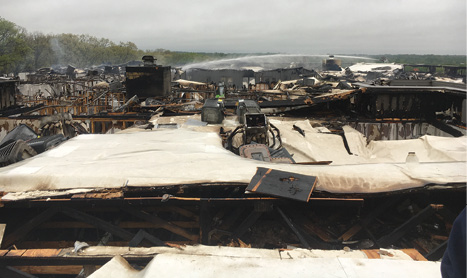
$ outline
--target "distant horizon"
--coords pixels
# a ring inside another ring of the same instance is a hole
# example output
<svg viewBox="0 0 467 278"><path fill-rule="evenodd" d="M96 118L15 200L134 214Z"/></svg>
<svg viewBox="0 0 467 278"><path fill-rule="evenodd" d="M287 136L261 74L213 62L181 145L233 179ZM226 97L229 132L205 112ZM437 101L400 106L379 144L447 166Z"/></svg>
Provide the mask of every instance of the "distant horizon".
<svg viewBox="0 0 467 278"><path fill-rule="evenodd" d="M271 52L233 52L211 51L213 52L205 51L176 50L166 49L162 49L164 50L176 53L192 53L209 54L218 53L225 54L248 55L308 55L327 56L331 55L348 56L358 56L367 55L374 56L397 55L414 55L421 56L425 55L442 56L466 56L467 58L467 54L444 54L426 53L422 54L412 53L378 53L374 54L364 53L309 53L301 53ZM156 48L154 49L149 49L145 50L141 49L139 50L154 52L161 48Z"/></svg>
<svg viewBox="0 0 467 278"><path fill-rule="evenodd" d="M39 32L46 34L86 34L99 38L106 38L114 42L132 42L141 50L167 49L174 52L225 53L245 54L251 53L324 54L342 53L348 55L355 53L365 53L365 55L396 55L400 54L427 55L466 55L466 0L418 0L406 1L334 0L319 2L296 0L285 3L279 0L193 1L184 0L164 1L136 1L122 5L109 0L96 1L82 0L78 2L54 0L17 0L15 1L3 1L0 16L24 28L30 33Z"/></svg>
<svg viewBox="0 0 467 278"><path fill-rule="evenodd" d="M150 49L143 49L139 48L140 50L147 51L155 52L158 50L163 50L178 53L176 52L183 53L204 53L209 54L214 53L231 54L254 55L275 55L279 54L284 55L320 55L327 56L331 55L350 56L357 56L368 55L375 56L382 55L380 56L389 55L429 55L452 56L467 56L467 53L460 54L444 53L385 53L381 53L375 52L374 54L368 53L342 53L344 52L338 53L305 53L273 52L239 52L217 51L205 51L183 50L178 50L158 48Z"/></svg>

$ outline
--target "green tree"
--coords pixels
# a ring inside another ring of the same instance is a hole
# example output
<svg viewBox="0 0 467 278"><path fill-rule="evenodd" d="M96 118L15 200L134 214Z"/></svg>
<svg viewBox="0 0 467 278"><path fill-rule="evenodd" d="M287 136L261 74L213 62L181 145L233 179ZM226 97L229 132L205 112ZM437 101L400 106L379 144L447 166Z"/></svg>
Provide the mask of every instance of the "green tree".
<svg viewBox="0 0 467 278"><path fill-rule="evenodd" d="M53 36L51 45L58 64L64 65L69 64L79 67L86 67L108 63L111 64L119 64L140 58L140 52L135 44L131 42L120 42L118 45L108 39L95 37L87 35L61 34Z"/></svg>
<svg viewBox="0 0 467 278"><path fill-rule="evenodd" d="M21 68L21 63L25 60L27 55L31 50L28 46L25 40L25 30L15 24L0 17L0 73L8 73L13 72L17 73Z"/></svg>
<svg viewBox="0 0 467 278"><path fill-rule="evenodd" d="M55 57L50 41L52 37L51 35L45 35L39 32L35 32L26 36L26 41L28 45L31 49L30 53L24 67L24 70L29 71L33 71L37 69L45 67L49 67L55 63Z"/></svg>
<svg viewBox="0 0 467 278"><path fill-rule="evenodd" d="M110 56L108 62L112 63L113 64L122 64L132 60L137 60L141 59L142 55L140 55L140 54L137 47L134 43L130 42L121 42L117 45L113 44L108 49L110 52Z"/></svg>
<svg viewBox="0 0 467 278"><path fill-rule="evenodd" d="M56 58L57 64L64 65L70 64L78 67L82 67L86 66L86 57L81 54L86 54L87 50L85 46L80 40L78 35L70 34L61 34L53 37L52 40L52 47L54 51Z"/></svg>

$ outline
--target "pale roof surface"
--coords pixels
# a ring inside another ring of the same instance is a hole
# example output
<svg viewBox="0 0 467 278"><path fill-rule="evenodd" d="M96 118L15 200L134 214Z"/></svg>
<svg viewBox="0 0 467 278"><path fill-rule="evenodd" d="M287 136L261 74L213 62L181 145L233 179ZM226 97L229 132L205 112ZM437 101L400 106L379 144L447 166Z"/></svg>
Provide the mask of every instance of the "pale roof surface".
<svg viewBox="0 0 467 278"><path fill-rule="evenodd" d="M436 278L441 277L439 262L419 261L414 261L407 255L399 250L380 250L379 253L388 255L381 255L381 259L368 259L363 251L321 250L307 250L303 249L283 250L265 250L250 248L240 248L209 246L191 246L186 250L176 250L159 251L148 265L141 271L134 270L126 260L119 256L114 257L113 259L91 275L90 278L125 277L143 278L152 277L277 277L335 277L343 278L358 277L362 278L369 277L387 277ZM84 249L83 257L90 253L94 253L91 246L91 250ZM151 248L147 248L149 253Z"/></svg>
<svg viewBox="0 0 467 278"><path fill-rule="evenodd" d="M451 138L427 136L412 140L372 142L367 146L364 137L349 127L345 128L346 136L353 155L349 155L344 146L342 138L337 135L322 133L311 127L308 121L282 122L273 122L281 131L283 144L298 162L323 161L333 161L332 165L306 165L269 163L239 157L223 148L218 132L219 126L188 126L182 123L180 129L158 129L153 131L136 129L128 130L121 134L89 135L81 135L71 139L57 147L34 157L0 169L0 191L12 192L45 191L132 187L147 187L183 184L216 183L232 182L237 183L249 183L258 166L318 177L317 190L339 193L372 193L393 191L423 186L427 184L467 183L466 164L466 138ZM419 165L410 168L404 162L409 151L415 151L420 161ZM305 131L305 137L292 129L294 123ZM18 198L13 195L6 195L1 199Z"/></svg>
<svg viewBox="0 0 467 278"><path fill-rule="evenodd" d="M350 70L354 72L378 72L393 71L397 69L398 69L402 70L403 66L402 64L386 63L358 63L349 67Z"/></svg>

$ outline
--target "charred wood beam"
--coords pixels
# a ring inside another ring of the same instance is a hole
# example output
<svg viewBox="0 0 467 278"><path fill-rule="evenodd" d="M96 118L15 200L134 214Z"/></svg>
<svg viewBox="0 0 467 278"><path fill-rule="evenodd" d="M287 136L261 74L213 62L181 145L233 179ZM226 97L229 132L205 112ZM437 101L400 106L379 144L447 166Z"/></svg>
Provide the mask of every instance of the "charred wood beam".
<svg viewBox="0 0 467 278"><path fill-rule="evenodd" d="M295 227L304 238L306 242L310 244L311 248L318 249L335 249L336 244L334 244L336 240L331 240L324 235L324 231L320 229L316 229L316 225L312 230L308 229L310 228L310 223L306 224L300 221L295 221ZM326 238L329 241L323 241L322 237Z"/></svg>
<svg viewBox="0 0 467 278"><path fill-rule="evenodd" d="M79 200L70 198L50 199L39 199L22 202L10 201L2 201L1 205L8 208L22 208L62 206L66 206L70 204L70 201L73 201L73 205L82 207L87 210L91 207L100 208L121 207L119 206L136 204L139 206L147 206L156 207L161 205L162 197L129 197L121 199L85 199ZM277 200L280 198L270 197L257 197L235 198L210 198L188 197L170 197L169 200L171 206L182 205L199 205L199 202L204 201L233 205L236 205L240 203L254 203L258 201L272 201ZM312 200L323 201L330 201L335 200L348 201L348 199L330 198L311 198ZM353 199L356 201L361 201L364 199ZM241 185L246 187L246 183ZM199 185L203 186L206 184L201 184Z"/></svg>
<svg viewBox="0 0 467 278"><path fill-rule="evenodd" d="M115 236L116 236L122 239L130 241L134 236L132 233L125 230L117 226L96 217L82 212L72 208L64 207L61 212L66 215L70 217L89 224L97 228L99 228L108 232Z"/></svg>
<svg viewBox="0 0 467 278"><path fill-rule="evenodd" d="M306 242L310 245L310 250L311 248L316 249L335 249L336 244L321 241L311 234L308 234L304 227L298 223L294 222L295 226L295 227L300 234L301 234L305 241Z"/></svg>
<svg viewBox="0 0 467 278"><path fill-rule="evenodd" d="M307 100L306 98L300 98L302 99L284 100L264 101L258 101L258 105L262 108L267 108L286 107L299 106L308 105Z"/></svg>
<svg viewBox="0 0 467 278"><path fill-rule="evenodd" d="M443 256L447 247L448 242L447 240L445 241L436 247L434 248L427 254L425 256L426 259L432 261L436 261L440 260Z"/></svg>
<svg viewBox="0 0 467 278"><path fill-rule="evenodd" d="M425 254L429 253L430 250L426 243L423 241L419 239L421 238L417 238L410 241L410 242L413 246L414 247L418 250L424 253ZM402 239L400 240L405 243L409 241L406 241L405 239Z"/></svg>
<svg viewBox="0 0 467 278"><path fill-rule="evenodd" d="M376 248L380 248L379 243L378 245L378 241L377 239L374 235L368 228L368 226L367 228L365 225L364 230L373 242L373 243L375 245L370 247Z"/></svg>
<svg viewBox="0 0 467 278"><path fill-rule="evenodd" d="M335 237L331 236L327 229L318 223L312 222L311 220L307 219L305 221L299 220L302 228L310 235L314 235L318 238L325 242L336 242Z"/></svg>
<svg viewBox="0 0 467 278"><path fill-rule="evenodd" d="M62 248L67 248L74 245L75 241L70 240L66 241L56 240L58 241L23 241L16 244L17 248L22 249L26 248L43 249L47 249L53 248L57 249ZM112 240L107 243L106 246L119 247L128 247L128 241L119 240L119 241ZM187 240L185 241L163 241L166 243L178 245L186 245L193 244L193 242ZM99 246L100 242L95 240L91 241L85 240L91 246Z"/></svg>
<svg viewBox="0 0 467 278"><path fill-rule="evenodd" d="M167 246L163 241L156 237L148 233L142 229L140 230L139 230L133 239L129 242L129 246L132 247L136 247L144 240L146 240L153 244L155 245L153 246Z"/></svg>
<svg viewBox="0 0 467 278"><path fill-rule="evenodd" d="M106 232L102 238L100 240L97 245L100 246L106 246L108 243L113 237L111 233L107 232Z"/></svg>
<svg viewBox="0 0 467 278"><path fill-rule="evenodd" d="M342 131L343 132L339 132L338 135L340 135L342 137L345 149L346 149L349 155L353 155L353 153L352 153L348 144L348 142L344 132Z"/></svg>
<svg viewBox="0 0 467 278"><path fill-rule="evenodd" d="M188 239L193 241L197 241L199 237L196 235L189 232L182 228L177 226L172 223L162 219L157 216L150 214L131 206L126 206L122 208L122 210L134 216L144 220L160 226L160 228L164 229Z"/></svg>
<svg viewBox="0 0 467 278"><path fill-rule="evenodd" d="M4 242L1 246L7 247L19 240L23 238L30 232L43 223L48 220L56 214L60 210L56 207L52 207L44 211L32 219L28 221L23 225L19 227L14 231L8 234L5 238Z"/></svg>
<svg viewBox="0 0 467 278"><path fill-rule="evenodd" d="M84 265L103 265L110 261L116 254L108 254L101 256L92 256L72 255L72 248L68 248L67 250L63 249L61 250L68 254L65 256L51 256L45 257L23 256L18 256L12 255L4 256L0 257L0 265L17 266L57 266L61 265L65 266L74 265L78 265L82 267ZM139 254L135 256L121 256L131 264L133 263L146 265L148 263L154 258L154 254L147 255L143 254ZM20 250L23 252L26 250Z"/></svg>
<svg viewBox="0 0 467 278"><path fill-rule="evenodd" d="M384 247L394 243L396 241L405 235L409 230L413 228L426 218L432 215L435 211L433 207L435 205L429 205L407 221L397 228L391 233L380 238L377 242L378 246Z"/></svg>
<svg viewBox="0 0 467 278"><path fill-rule="evenodd" d="M40 225L37 229L50 229L71 228L95 228L91 224L75 221L58 221L56 222L47 222ZM117 226L124 229L156 229L160 228L160 225L155 224L147 222L139 221L141 222L131 221L121 221ZM198 228L198 222L194 221L171 221L173 224L183 228Z"/></svg>
<svg viewBox="0 0 467 278"><path fill-rule="evenodd" d="M181 207L174 206L170 207L162 207L158 208L158 210L163 211L172 211L177 213L181 215L191 219L195 221L199 221L199 216L195 213L189 210L188 210Z"/></svg>
<svg viewBox="0 0 467 278"><path fill-rule="evenodd" d="M240 207L236 207L229 215L224 218L222 223L220 227L222 229L229 230L233 224L237 221L240 216L242 215L246 208L243 206L238 206Z"/></svg>
<svg viewBox="0 0 467 278"><path fill-rule="evenodd" d="M441 219L446 222L452 224L455 220L457 218L458 214L453 213L448 207L444 206L443 209L436 211L436 215Z"/></svg>
<svg viewBox="0 0 467 278"><path fill-rule="evenodd" d="M202 201L200 207L200 217L199 224L200 240L202 244L208 245L209 243L209 233L212 229L211 224L211 214L210 210L209 203L205 201Z"/></svg>
<svg viewBox="0 0 467 278"><path fill-rule="evenodd" d="M9 266L2 266L4 267L0 267L0 278L37 278L37 277L19 270Z"/></svg>
<svg viewBox="0 0 467 278"><path fill-rule="evenodd" d="M275 208L287 224L299 239L299 240L304 247L308 249L311 249L311 247L309 244L293 223L285 214L280 208L276 206Z"/></svg>
<svg viewBox="0 0 467 278"><path fill-rule="evenodd" d="M454 137L460 137L465 135L460 131L447 124L437 120L436 119L431 117L427 117L427 122L437 128L453 136Z"/></svg>
<svg viewBox="0 0 467 278"><path fill-rule="evenodd" d="M307 217L301 212L294 210L295 211L286 210L288 215L293 215L292 219L290 219L294 221L295 226L303 236L306 240L313 248L326 249L333 249L333 243L336 243L335 237L330 236L328 232L323 229L319 224L314 222Z"/></svg>
<svg viewBox="0 0 467 278"><path fill-rule="evenodd" d="M6 226L6 224L0 224L0 246L1 246L3 239Z"/></svg>
<svg viewBox="0 0 467 278"><path fill-rule="evenodd" d="M7 117L13 115L21 114L21 115L33 112L41 109L44 108L45 105L42 103L30 107L26 107L14 108L8 110L4 110L0 112L0 116L5 117Z"/></svg>
<svg viewBox="0 0 467 278"><path fill-rule="evenodd" d="M95 265L84 265L82 269L76 277L77 278L84 278L89 276L97 270L97 266Z"/></svg>
<svg viewBox="0 0 467 278"><path fill-rule="evenodd" d="M237 228L237 229L234 230L233 234L233 238L238 238L244 235L247 230L256 222L263 213L264 212L260 211L253 210Z"/></svg>
<svg viewBox="0 0 467 278"><path fill-rule="evenodd" d="M73 265L67 266L46 266L42 265L40 266L16 266L15 268L22 271L32 274L45 275L49 275L49 276L54 274L57 275L75 275L79 274L83 267L78 265L74 266Z"/></svg>
<svg viewBox="0 0 467 278"><path fill-rule="evenodd" d="M458 215L453 213L452 211L445 206L444 205L443 209L437 211L435 214L436 217L443 222L447 230L450 231L455 220ZM446 248L445 246L444 249Z"/></svg>
<svg viewBox="0 0 467 278"><path fill-rule="evenodd" d="M363 228L367 226L370 222L383 213L390 207L395 204L398 200L398 198L389 198L384 202L380 205L374 209L364 218L348 230L338 238L338 240L345 241L349 240Z"/></svg>

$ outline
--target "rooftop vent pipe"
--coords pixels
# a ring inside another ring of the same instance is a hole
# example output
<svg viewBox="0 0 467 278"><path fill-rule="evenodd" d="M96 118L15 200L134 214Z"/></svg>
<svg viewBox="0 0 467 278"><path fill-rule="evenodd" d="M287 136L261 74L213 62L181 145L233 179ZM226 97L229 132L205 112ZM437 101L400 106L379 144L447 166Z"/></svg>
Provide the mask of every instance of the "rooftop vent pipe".
<svg viewBox="0 0 467 278"><path fill-rule="evenodd" d="M145 67L151 67L155 66L155 61L157 60L153 57L155 56L148 55L146 55L142 57L143 62Z"/></svg>

